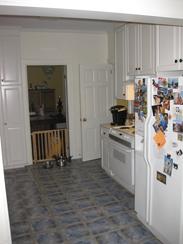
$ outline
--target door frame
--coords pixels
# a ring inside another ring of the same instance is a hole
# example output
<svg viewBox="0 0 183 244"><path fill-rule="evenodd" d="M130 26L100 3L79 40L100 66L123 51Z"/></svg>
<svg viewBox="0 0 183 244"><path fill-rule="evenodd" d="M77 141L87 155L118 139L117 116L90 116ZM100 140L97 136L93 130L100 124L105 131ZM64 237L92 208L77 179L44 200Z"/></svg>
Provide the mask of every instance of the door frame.
<svg viewBox="0 0 183 244"><path fill-rule="evenodd" d="M24 112L25 130L26 149L27 153L27 163L28 165L32 165L33 160L32 156L32 152L31 137L30 138L31 132L30 124L29 111L29 104L28 91L27 66L32 65L55 65L66 66L67 68L67 73L66 92L67 90L66 98L67 104L66 108L67 114L67 120L66 122L68 127L69 133L69 150L70 152L72 148L70 128L70 119L72 111L73 110L70 111L69 109L72 105L73 101L71 101L71 97L74 97L69 93L72 93L70 88L72 85L73 81L72 76L73 78L72 71L72 66L70 63L66 62L63 60L52 60L54 59L46 60L41 59L39 60L35 59L33 60L23 60L22 65L22 79L23 99Z"/></svg>

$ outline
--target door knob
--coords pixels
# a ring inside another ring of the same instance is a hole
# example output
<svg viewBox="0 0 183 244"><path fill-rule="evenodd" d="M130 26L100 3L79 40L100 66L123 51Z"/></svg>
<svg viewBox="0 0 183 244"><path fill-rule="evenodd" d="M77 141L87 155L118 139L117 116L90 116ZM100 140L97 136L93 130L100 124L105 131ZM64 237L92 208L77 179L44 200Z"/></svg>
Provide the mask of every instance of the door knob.
<svg viewBox="0 0 183 244"><path fill-rule="evenodd" d="M86 122L88 120L85 118L83 118L83 122Z"/></svg>

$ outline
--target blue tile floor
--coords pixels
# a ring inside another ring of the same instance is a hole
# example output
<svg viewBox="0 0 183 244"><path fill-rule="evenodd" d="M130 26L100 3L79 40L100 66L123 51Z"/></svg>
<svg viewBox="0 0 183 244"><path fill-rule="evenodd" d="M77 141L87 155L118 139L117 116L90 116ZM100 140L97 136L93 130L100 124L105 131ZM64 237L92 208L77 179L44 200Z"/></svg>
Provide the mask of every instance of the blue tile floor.
<svg viewBox="0 0 183 244"><path fill-rule="evenodd" d="M11 229L13 244L56 244L60 243L69 244L152 244L161 244L140 222L136 217L134 209L134 196L108 176L102 168L100 159L83 163L79 160L74 160L65 167L61 168L55 167L51 169L46 169L40 164L19 169L7 170L5 175L8 201Z"/></svg>

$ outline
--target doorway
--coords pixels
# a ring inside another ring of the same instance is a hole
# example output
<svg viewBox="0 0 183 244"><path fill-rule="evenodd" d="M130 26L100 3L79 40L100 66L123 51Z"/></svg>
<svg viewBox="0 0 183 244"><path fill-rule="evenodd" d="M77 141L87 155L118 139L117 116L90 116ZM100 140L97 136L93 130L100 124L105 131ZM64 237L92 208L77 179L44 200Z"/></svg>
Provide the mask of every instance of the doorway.
<svg viewBox="0 0 183 244"><path fill-rule="evenodd" d="M34 163L47 160L51 160L55 155L61 156L59 155L69 156L68 130L67 91L67 65L28 65L27 68L28 93L29 109L29 115L31 135L32 151L33 161Z"/></svg>

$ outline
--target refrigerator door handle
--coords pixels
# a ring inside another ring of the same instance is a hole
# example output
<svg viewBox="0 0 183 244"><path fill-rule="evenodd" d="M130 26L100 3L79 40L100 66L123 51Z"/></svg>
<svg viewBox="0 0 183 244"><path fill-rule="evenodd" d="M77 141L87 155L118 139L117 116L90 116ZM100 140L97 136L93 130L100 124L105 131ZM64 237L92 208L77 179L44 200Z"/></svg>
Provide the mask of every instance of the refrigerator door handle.
<svg viewBox="0 0 183 244"><path fill-rule="evenodd" d="M147 108L148 113L145 121L144 128L144 157L147 167L147 189L146 210L146 222L149 223L150 223L150 219L151 213L150 215L151 203L151 166L149 159L148 153L149 149L149 128L148 128L150 124L151 116L151 80L149 77L147 87Z"/></svg>

